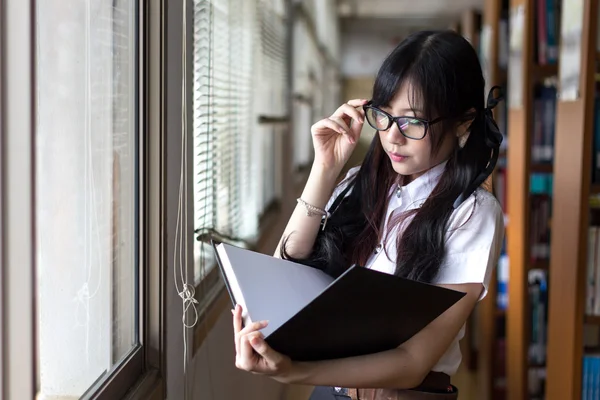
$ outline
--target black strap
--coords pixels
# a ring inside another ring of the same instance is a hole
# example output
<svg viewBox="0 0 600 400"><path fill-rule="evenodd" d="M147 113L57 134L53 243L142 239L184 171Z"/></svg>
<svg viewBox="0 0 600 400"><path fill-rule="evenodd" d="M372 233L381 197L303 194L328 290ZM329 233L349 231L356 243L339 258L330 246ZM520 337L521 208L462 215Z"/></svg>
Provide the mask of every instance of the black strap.
<svg viewBox="0 0 600 400"><path fill-rule="evenodd" d="M345 198L347 193L349 192L354 185L354 179L356 179L356 175L352 178L352 182L348 183L344 189L336 198L332 204L327 211L331 214L333 214L338 207Z"/></svg>
<svg viewBox="0 0 600 400"><path fill-rule="evenodd" d="M458 208L488 177L493 171L496 165L499 154L499 150L503 137L493 116L492 110L503 98L502 92L498 97L494 97L493 93L495 89L502 89L498 86L495 86L490 89L487 100L487 107L483 110L485 143L491 149L492 153L491 158L485 170L480 173L467 188L465 191L458 196L453 205L454 209Z"/></svg>

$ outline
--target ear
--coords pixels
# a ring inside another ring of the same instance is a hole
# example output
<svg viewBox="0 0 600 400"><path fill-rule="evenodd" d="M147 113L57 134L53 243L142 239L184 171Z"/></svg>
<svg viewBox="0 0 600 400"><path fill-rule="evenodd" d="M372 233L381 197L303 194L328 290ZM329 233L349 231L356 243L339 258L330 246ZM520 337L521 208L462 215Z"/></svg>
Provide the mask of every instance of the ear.
<svg viewBox="0 0 600 400"><path fill-rule="evenodd" d="M470 134L472 124L475 118L470 116L469 118L457 126L456 134L458 141L458 145L461 149L464 147L468 138ZM475 111L476 110L472 109L467 112L467 115L474 115Z"/></svg>

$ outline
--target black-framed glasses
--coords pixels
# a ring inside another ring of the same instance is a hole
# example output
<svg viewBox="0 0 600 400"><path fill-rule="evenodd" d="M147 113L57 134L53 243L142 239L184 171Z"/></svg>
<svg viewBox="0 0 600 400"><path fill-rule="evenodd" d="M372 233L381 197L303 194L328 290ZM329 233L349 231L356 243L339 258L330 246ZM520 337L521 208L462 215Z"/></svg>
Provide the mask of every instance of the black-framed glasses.
<svg viewBox="0 0 600 400"><path fill-rule="evenodd" d="M372 105L372 101L370 101L362 107L365 112L365 116L367 121L371 127L378 131L386 131L390 129L393 123L396 123L402 135L410 139L421 140L426 136L429 126L430 126L444 119L443 117L439 117L433 120L428 120L412 116L393 116L386 112Z"/></svg>

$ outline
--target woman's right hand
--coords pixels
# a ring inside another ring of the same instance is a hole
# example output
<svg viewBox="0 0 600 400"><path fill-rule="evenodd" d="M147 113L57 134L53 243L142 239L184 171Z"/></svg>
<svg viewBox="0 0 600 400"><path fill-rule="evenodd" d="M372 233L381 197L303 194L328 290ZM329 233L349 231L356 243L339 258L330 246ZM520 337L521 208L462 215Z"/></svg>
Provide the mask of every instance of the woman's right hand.
<svg viewBox="0 0 600 400"><path fill-rule="evenodd" d="M365 116L362 107L368 100L355 99L349 101L341 106L329 117L315 123L311 128L312 139L315 152L315 164L328 171L333 171L340 172L349 159L357 144L362 128Z"/></svg>

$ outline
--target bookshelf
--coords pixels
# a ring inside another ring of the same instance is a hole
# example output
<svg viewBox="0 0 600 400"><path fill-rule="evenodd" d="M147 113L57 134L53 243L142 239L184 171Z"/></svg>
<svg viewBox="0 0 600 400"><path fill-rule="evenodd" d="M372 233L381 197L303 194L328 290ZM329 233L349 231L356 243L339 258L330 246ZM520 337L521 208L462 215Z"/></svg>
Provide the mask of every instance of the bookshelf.
<svg viewBox="0 0 600 400"><path fill-rule="evenodd" d="M586 390L584 364L586 358L586 328L596 328L595 339L598 340L598 327L600 323L600 315L587 315L588 264L593 274L597 266L587 252L596 246L588 244L591 225L598 225L597 217L590 207L590 195L600 193L596 174L592 174L594 157L592 151L598 145L595 138L597 112L595 106L597 94L595 78L597 71L597 54L598 8L597 1L591 0L565 1L571 7L581 4L583 9L570 20L580 25L580 46L573 46L573 41L561 41L561 52L570 51L581 63L579 70L579 94L575 99L561 97L557 103L556 118L556 132L555 179L553 213L553 227L560 228L560 235L553 235L551 242L551 257L548 323L547 372L548 377L546 396L547 400L572 399L581 399ZM561 57L560 69L569 67L567 62ZM592 288L599 279L591 276Z"/></svg>
<svg viewBox="0 0 600 400"><path fill-rule="evenodd" d="M508 101L508 135L510 142L507 151L507 200L508 220L506 232L506 246L509 263L508 304L506 315L506 389L505 398L513 400L542 399L546 391L547 361L546 334L548 330L547 319L549 279L555 259L551 250L552 226L556 226L556 221L553 213L557 207L553 196L556 185L554 154L556 130L556 87L558 71L558 53L557 38L560 31L561 1L509 0L508 7L510 36L509 41L507 102ZM563 236L562 227L559 237Z"/></svg>
<svg viewBox="0 0 600 400"><path fill-rule="evenodd" d="M502 263L507 257L503 254L489 285L488 294L477 307L477 316L479 343L477 369L478 391L478 399L504 400L506 387L505 380L505 365L504 358L505 352L504 329L506 316L503 290L498 289L504 281L498 277L503 276L502 269ZM498 85L505 90L506 86L506 61L507 57L506 50L508 35L506 16L507 12L507 1L499 0L486 0L484 4L482 25L480 34L479 47L480 57L486 80L486 89L485 96L492 86ZM500 201L505 212L506 174L507 169L506 156L506 147L507 142L506 137L501 149L497 167L492 176L492 188L495 195ZM500 103L494 111L494 116L502 132L506 134L506 101Z"/></svg>
<svg viewBox="0 0 600 400"><path fill-rule="evenodd" d="M474 371L479 368L479 347L478 343L479 339L479 317L477 311L466 321L465 334L460 343L462 355L462 362L469 370ZM459 20L453 29L470 42L472 46L477 50L480 46L480 35L482 19L482 15L479 11L472 9L466 9L461 15Z"/></svg>

